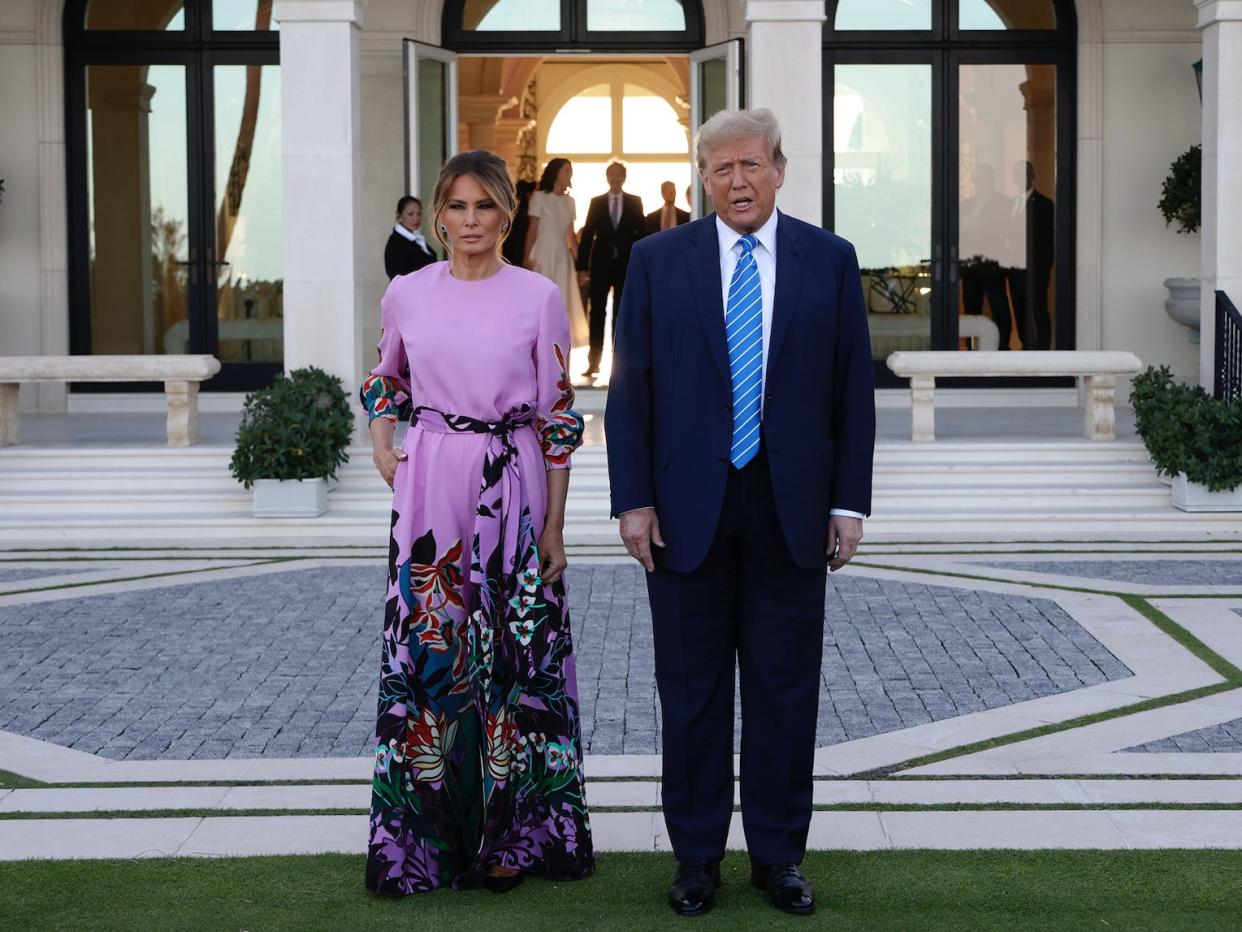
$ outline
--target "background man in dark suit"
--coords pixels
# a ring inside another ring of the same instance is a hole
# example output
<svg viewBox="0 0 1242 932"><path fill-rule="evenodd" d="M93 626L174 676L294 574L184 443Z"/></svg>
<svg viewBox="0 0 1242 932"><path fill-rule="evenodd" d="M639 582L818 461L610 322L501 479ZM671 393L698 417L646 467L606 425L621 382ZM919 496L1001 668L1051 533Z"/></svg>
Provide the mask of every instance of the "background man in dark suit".
<svg viewBox="0 0 1242 932"><path fill-rule="evenodd" d="M740 664L742 689L741 812L755 883L784 912L813 913L814 892L800 870L810 822L827 568L840 569L855 555L870 502L875 423L872 363L859 269L852 245L833 234L775 211L775 197L785 175L779 128L770 110L721 111L704 124L695 145L699 171L718 213L641 241L634 248L621 309L605 423L612 503L627 550L646 568L653 623L656 674L663 718L663 809L678 866L668 899L680 915L697 915L712 908L733 807L734 676Z"/></svg>
<svg viewBox="0 0 1242 932"><path fill-rule="evenodd" d="M1055 250L1055 206L1053 201L1035 188L1036 175L1034 165L1027 160L1016 164L1014 168L1014 180L1024 193L1014 200L1012 227L1016 241L1014 252L1025 259L1025 266L1012 268L1009 273L1009 288L1025 349L1053 349L1050 311L1048 297Z"/></svg>
<svg viewBox="0 0 1242 932"><path fill-rule="evenodd" d="M664 204L660 207L646 216L647 232L649 234L690 222L690 213L675 206L676 187L672 181L664 181L661 186L661 192Z"/></svg>
<svg viewBox="0 0 1242 932"><path fill-rule="evenodd" d="M591 199L579 246L576 265L580 281L588 281L590 286L590 345L587 370L583 375L590 377L598 374L603 345L607 297L611 290L613 297L613 331L615 335L617 315L632 245L645 234L646 228L641 199L622 190L627 174L625 166L614 162L605 169L610 191Z"/></svg>
<svg viewBox="0 0 1242 932"><path fill-rule="evenodd" d="M421 201L415 197L407 195L399 199L396 211L396 222L387 242L384 255L385 269L389 279L416 271L438 260L436 254L428 245L421 231L422 211Z"/></svg>

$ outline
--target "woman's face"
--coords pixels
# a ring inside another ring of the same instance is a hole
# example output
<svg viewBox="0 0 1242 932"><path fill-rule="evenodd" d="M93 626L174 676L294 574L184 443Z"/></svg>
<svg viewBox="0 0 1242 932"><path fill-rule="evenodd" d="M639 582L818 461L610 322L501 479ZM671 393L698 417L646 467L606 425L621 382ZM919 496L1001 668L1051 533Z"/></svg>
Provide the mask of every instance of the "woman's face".
<svg viewBox="0 0 1242 932"><path fill-rule="evenodd" d="M493 255L498 253L503 233L502 227L507 220L505 212L490 196L482 185L474 176L468 174L457 177L450 187L444 207L438 220L447 230L446 237L452 247L454 256Z"/></svg>
<svg viewBox="0 0 1242 932"><path fill-rule="evenodd" d="M554 193L563 194L570 186L572 178L573 168L571 163L567 162L559 169L555 181Z"/></svg>
<svg viewBox="0 0 1242 932"><path fill-rule="evenodd" d="M420 204L416 202L409 202L397 216L398 223L404 228L411 232L417 232L421 226L422 218L422 209Z"/></svg>

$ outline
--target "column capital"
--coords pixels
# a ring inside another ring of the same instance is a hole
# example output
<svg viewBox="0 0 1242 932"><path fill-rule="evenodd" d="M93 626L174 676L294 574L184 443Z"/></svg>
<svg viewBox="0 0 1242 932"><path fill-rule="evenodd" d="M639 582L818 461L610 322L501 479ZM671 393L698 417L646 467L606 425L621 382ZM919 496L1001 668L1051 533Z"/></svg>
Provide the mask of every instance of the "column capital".
<svg viewBox="0 0 1242 932"><path fill-rule="evenodd" d="M826 20L826 5L820 0L746 0L745 19L747 23L762 22L814 22L821 23Z"/></svg>
<svg viewBox="0 0 1242 932"><path fill-rule="evenodd" d="M483 124L496 125L502 111L511 107L519 101L516 97L499 94L458 94L459 121L466 124Z"/></svg>
<svg viewBox="0 0 1242 932"><path fill-rule="evenodd" d="M1220 22L1242 22L1242 0L1193 0L1198 11L1198 28L1203 29Z"/></svg>
<svg viewBox="0 0 1242 932"><path fill-rule="evenodd" d="M362 27L366 0L274 0L273 17L281 24L296 22L347 23L358 27Z"/></svg>

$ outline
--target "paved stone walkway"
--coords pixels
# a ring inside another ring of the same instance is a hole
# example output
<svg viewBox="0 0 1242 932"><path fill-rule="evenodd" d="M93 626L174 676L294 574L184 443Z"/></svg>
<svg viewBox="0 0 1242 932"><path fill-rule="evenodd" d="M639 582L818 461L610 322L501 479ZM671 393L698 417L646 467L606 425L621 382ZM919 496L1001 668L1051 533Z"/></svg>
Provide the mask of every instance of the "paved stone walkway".
<svg viewBox="0 0 1242 932"><path fill-rule="evenodd" d="M1192 731L1125 749L1126 752L1149 753L1171 752L1178 753L1235 753L1242 752L1242 717L1234 720L1213 726Z"/></svg>
<svg viewBox="0 0 1242 932"><path fill-rule="evenodd" d="M1123 560L1077 561L1002 561L980 563L976 565L1068 577L1102 579L1139 584L1209 586L1242 585L1242 559L1160 560L1149 561Z"/></svg>
<svg viewBox="0 0 1242 932"><path fill-rule="evenodd" d="M356 565L307 569L0 607L0 728L119 760L368 755L374 718L383 567ZM845 575L829 580L818 742L824 746L1127 677L1131 672L1050 600ZM641 570L627 564L578 564L569 571L570 602L577 647L585 750L594 754L657 754L660 736L649 618Z"/></svg>

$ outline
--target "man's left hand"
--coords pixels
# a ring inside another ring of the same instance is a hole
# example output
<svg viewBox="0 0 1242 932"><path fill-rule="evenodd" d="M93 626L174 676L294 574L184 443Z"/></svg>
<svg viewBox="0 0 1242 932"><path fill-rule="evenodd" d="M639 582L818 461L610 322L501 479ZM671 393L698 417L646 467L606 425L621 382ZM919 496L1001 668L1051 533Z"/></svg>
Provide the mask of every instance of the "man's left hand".
<svg viewBox="0 0 1242 932"><path fill-rule="evenodd" d="M863 520L845 515L831 515L829 527L826 552L829 559L829 569L834 572L845 566L854 556L863 537Z"/></svg>

